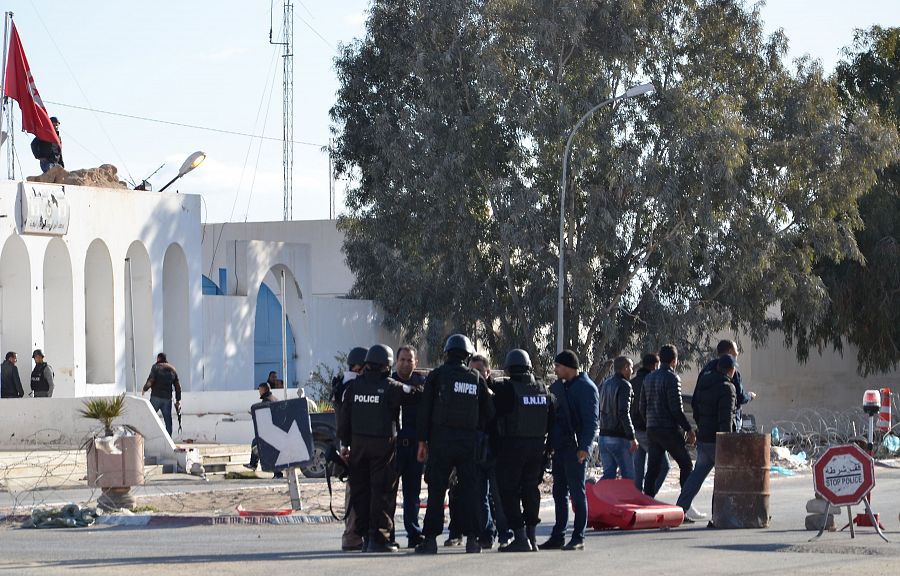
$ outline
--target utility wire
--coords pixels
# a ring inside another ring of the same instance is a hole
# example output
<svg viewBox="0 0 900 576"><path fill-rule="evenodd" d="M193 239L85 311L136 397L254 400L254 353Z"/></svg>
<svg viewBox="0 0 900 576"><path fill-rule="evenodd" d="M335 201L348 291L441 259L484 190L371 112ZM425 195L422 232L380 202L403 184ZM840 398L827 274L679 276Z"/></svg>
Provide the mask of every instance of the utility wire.
<svg viewBox="0 0 900 576"><path fill-rule="evenodd" d="M163 124L188 128L259 139L283 142L283 138L271 137L243 132L214 128L151 118L147 117L115 112L101 110L68 104L51 101L45 99L44 102L58 106L88 111L121 117ZM298 141L294 140L293 143L308 146L323 147L323 144L304 141Z"/></svg>
<svg viewBox="0 0 900 576"><path fill-rule="evenodd" d="M63 52L54 40L54 34L48 29L35 5L31 1L31 6L39 22L46 32L48 37L53 44L57 51L61 60L68 70L73 79L75 84L85 101L90 107L90 101L80 84L77 77L68 63ZM95 117L100 128L131 180L134 181L126 162L115 145L100 119ZM88 111L92 108L84 108Z"/></svg>

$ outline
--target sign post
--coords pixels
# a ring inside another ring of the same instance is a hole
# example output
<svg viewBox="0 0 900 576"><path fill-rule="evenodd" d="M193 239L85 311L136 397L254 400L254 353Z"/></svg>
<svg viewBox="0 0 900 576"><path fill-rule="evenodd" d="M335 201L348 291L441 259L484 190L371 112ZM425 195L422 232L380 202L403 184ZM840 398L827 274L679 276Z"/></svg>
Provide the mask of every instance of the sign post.
<svg viewBox="0 0 900 576"><path fill-rule="evenodd" d="M888 542L876 520L866 497L875 486L874 465L873 459L857 446L853 444L829 447L814 465L814 490L827 502L822 529L811 541L818 539L824 533L831 507L846 506L848 515L851 519L851 538L855 538L850 507L863 501L868 516L880 537Z"/></svg>
<svg viewBox="0 0 900 576"><path fill-rule="evenodd" d="M251 409L257 440L261 466L264 471L286 471L291 498L292 510L301 510L301 500L297 475L299 466L307 463L313 458L313 445L307 401L304 397L295 399L255 404Z"/></svg>

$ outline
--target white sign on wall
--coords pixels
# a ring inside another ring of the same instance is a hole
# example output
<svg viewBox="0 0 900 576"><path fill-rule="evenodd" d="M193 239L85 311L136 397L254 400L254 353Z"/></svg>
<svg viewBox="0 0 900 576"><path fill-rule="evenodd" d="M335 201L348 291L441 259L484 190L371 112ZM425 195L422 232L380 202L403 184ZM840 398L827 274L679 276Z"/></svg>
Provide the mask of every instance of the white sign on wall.
<svg viewBox="0 0 900 576"><path fill-rule="evenodd" d="M22 234L37 234L63 236L67 233L70 215L69 206L66 196L64 186L60 185L31 182L20 182L20 201L22 212Z"/></svg>

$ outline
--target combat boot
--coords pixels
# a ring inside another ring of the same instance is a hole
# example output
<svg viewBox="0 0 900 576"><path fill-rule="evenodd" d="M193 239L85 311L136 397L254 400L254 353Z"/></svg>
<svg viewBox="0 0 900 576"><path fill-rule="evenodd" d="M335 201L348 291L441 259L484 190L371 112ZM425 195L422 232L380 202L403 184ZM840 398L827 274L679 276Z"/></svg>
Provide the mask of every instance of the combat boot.
<svg viewBox="0 0 900 576"><path fill-rule="evenodd" d="M532 550L531 544L526 534L525 527L514 530L514 540L506 546L500 548L500 552L531 552Z"/></svg>
<svg viewBox="0 0 900 576"><path fill-rule="evenodd" d="M526 527L526 535L532 548L532 551L535 552L540 551L536 542L536 526L532 525Z"/></svg>
<svg viewBox="0 0 900 576"><path fill-rule="evenodd" d="M426 536L422 542L416 546L414 552L418 554L437 554L438 550L436 539L435 537Z"/></svg>

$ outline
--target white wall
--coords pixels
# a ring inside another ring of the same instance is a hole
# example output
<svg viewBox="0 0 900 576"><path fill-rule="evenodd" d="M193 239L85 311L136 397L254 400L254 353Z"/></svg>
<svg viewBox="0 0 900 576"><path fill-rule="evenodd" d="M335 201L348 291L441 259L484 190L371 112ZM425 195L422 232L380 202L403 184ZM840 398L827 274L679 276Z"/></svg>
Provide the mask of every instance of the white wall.
<svg viewBox="0 0 900 576"><path fill-rule="evenodd" d="M98 422L84 418L79 414L84 398L26 398L2 400L3 416L0 420L0 449L14 449L19 450L39 445L51 445L56 448L73 449L82 447L87 439L103 434L102 426ZM126 395L124 416L114 421L114 426L127 424L135 428L144 438L145 457L156 457L158 463L173 463L175 446L147 399Z"/></svg>
<svg viewBox="0 0 900 576"><path fill-rule="evenodd" d="M0 333L0 350L15 349L20 355L20 371L25 383L32 367L28 359L33 348L42 348L50 365L55 367L58 357L69 383L58 388L57 395L88 396L111 394L124 391L131 367L126 351L129 341L130 320L125 303L126 276L124 262L129 248L137 241L148 254L151 265L150 278L153 320L153 353L163 350L163 256L172 244L176 244L185 252L187 263L187 318L182 320L189 339L189 359L177 368L186 387L201 380L201 343L202 337L200 247L200 197L192 195L70 186L63 186L70 206L70 221L68 232L58 240L64 243L65 250L52 250L51 259L57 259L67 253L71 267L73 334L69 343L71 350L57 350L64 342L44 339L44 290L53 290L44 282L44 255L53 237L18 233L21 220L18 196L20 187L27 188L33 184L0 180L0 251L21 241L27 249L28 269L20 258L13 271L0 270L0 279L4 274L29 275L30 303L21 296L8 301L12 307L8 312L0 306L0 326L14 325L10 334ZM104 372L100 383L87 384L85 288L97 278L87 280L85 272L88 248L96 240L101 241L108 251L112 267L112 300L104 303L98 302L105 314L110 310L113 330L113 350L104 349L103 356L112 355L112 369ZM24 314L26 321L13 323L15 314ZM138 374L138 382L143 383L147 374ZM55 274L49 282L61 281Z"/></svg>

